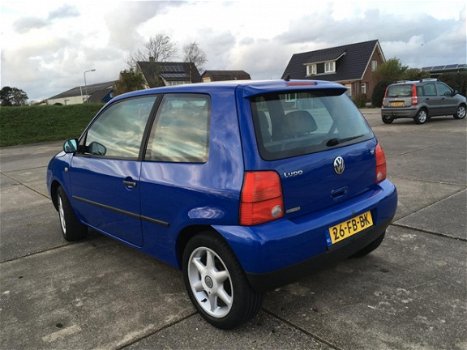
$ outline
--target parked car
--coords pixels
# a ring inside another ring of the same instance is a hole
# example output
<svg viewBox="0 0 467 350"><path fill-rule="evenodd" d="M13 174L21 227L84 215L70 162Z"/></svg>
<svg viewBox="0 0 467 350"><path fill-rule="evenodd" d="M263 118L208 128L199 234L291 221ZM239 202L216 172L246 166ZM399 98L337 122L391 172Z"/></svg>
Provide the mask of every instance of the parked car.
<svg viewBox="0 0 467 350"><path fill-rule="evenodd" d="M431 117L451 115L456 119L463 119L466 115L466 97L464 97L444 83L433 79L423 79L419 81L407 81L391 84L387 87L383 101L381 110L383 123L389 124L398 118L413 118L416 124L425 124Z"/></svg>
<svg viewBox="0 0 467 350"><path fill-rule="evenodd" d="M46 182L54 205L58 211L63 237L71 241L82 239L90 228L125 243L181 270L189 297L203 317L216 327L227 329L235 327L253 317L259 311L264 291L289 282L336 261L352 256L364 256L379 246L396 211L397 201L396 187L386 178L386 164L384 152L372 131L341 85L322 81L260 81L228 82L148 89L117 96L99 112L79 138L66 141L63 150L49 162Z"/></svg>

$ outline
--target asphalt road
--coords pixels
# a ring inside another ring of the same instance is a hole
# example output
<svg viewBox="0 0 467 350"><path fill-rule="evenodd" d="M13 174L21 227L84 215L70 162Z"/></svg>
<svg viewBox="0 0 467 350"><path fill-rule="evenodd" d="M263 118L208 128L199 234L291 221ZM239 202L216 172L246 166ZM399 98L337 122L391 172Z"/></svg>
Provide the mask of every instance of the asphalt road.
<svg viewBox="0 0 467 350"><path fill-rule="evenodd" d="M87 241L73 244L65 242L61 237L57 215L48 197L44 183L47 162L61 147L62 142L0 149L0 214L0 349L176 348L353 349L467 349L467 286L466 275L467 237L466 120L455 120L451 117L434 120L420 127L409 120L399 120L390 125L381 124L378 110L363 110L386 152L389 178L398 186L399 202L397 215L380 248L366 258L348 260L334 267L269 293L257 318L235 331L220 331L210 326L196 313L184 290L181 273L113 240L92 233Z"/></svg>

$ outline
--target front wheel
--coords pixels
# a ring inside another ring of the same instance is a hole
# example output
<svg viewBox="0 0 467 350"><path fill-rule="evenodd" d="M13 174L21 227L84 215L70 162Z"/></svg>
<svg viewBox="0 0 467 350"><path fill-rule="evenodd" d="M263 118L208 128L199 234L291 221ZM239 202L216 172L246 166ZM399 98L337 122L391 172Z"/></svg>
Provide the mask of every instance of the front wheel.
<svg viewBox="0 0 467 350"><path fill-rule="evenodd" d="M62 234L65 240L70 241L76 241L84 238L87 234L87 227L79 222L74 213L63 188L59 187L57 193L57 206Z"/></svg>
<svg viewBox="0 0 467 350"><path fill-rule="evenodd" d="M384 115L386 116L382 116L382 119L383 123L387 124L391 124L394 120L394 118L390 116Z"/></svg>
<svg viewBox="0 0 467 350"><path fill-rule="evenodd" d="M460 105L457 109L456 113L452 116L456 119L464 119L466 115L466 106L464 105Z"/></svg>
<svg viewBox="0 0 467 350"><path fill-rule="evenodd" d="M253 290L249 284L242 269L227 244L220 238L210 233L202 233L194 237L188 242L183 254L183 275L186 288L191 300L203 318L217 328L226 329L233 329L255 316L261 307L262 295Z"/></svg>
<svg viewBox="0 0 467 350"><path fill-rule="evenodd" d="M418 124L425 124L428 120L428 114L426 110L424 109L420 109L414 118L415 123Z"/></svg>

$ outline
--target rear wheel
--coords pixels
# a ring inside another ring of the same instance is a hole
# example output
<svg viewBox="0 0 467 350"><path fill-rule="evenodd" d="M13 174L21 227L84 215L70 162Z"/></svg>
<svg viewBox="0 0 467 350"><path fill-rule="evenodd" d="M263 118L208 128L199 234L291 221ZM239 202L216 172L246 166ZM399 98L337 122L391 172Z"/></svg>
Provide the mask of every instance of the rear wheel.
<svg viewBox="0 0 467 350"><path fill-rule="evenodd" d="M360 258L365 256L369 254L379 247L382 242L383 242L385 235L385 233L384 233L374 241L353 255L352 258Z"/></svg>
<svg viewBox="0 0 467 350"><path fill-rule="evenodd" d="M460 105L457 109L456 113L452 116L456 119L464 119L466 115L466 106L464 105Z"/></svg>
<svg viewBox="0 0 467 350"><path fill-rule="evenodd" d="M387 124L391 124L394 120L394 118L390 116L382 116L382 119L383 123Z"/></svg>
<svg viewBox="0 0 467 350"><path fill-rule="evenodd" d="M67 241L76 241L85 238L87 234L87 227L79 222L75 215L66 195L63 188L59 187L57 193L57 208L59 216L60 224L63 236Z"/></svg>
<svg viewBox="0 0 467 350"><path fill-rule="evenodd" d="M428 113L426 109L420 109L414 118L415 123L418 124L423 124L427 122L428 120Z"/></svg>
<svg viewBox="0 0 467 350"><path fill-rule="evenodd" d="M249 284L242 269L228 246L221 238L209 233L202 233L194 237L188 242L183 254L183 273L185 285L190 298L202 317L214 326L223 329L230 329L238 326L255 316L261 307L262 295L253 290Z"/></svg>

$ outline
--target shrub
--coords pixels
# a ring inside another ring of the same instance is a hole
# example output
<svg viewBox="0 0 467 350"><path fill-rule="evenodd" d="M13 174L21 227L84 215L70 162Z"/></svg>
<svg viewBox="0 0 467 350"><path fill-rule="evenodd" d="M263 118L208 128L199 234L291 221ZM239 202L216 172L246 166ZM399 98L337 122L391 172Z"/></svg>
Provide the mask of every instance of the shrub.
<svg viewBox="0 0 467 350"><path fill-rule="evenodd" d="M379 82L378 82L373 91L372 97L371 100L373 106L376 107L381 107L385 92L387 86L392 82L388 81L381 81Z"/></svg>
<svg viewBox="0 0 467 350"><path fill-rule="evenodd" d="M354 102L358 108L362 108L366 107L366 103L368 100L367 95L365 94L360 94L358 95L357 95L354 101Z"/></svg>

